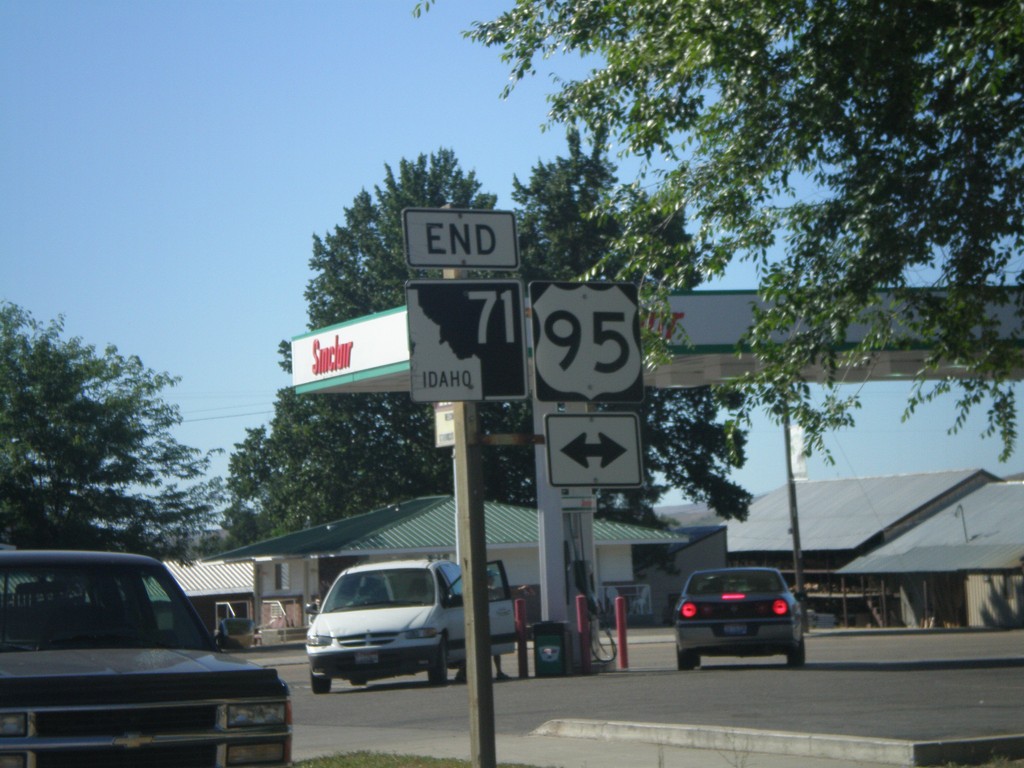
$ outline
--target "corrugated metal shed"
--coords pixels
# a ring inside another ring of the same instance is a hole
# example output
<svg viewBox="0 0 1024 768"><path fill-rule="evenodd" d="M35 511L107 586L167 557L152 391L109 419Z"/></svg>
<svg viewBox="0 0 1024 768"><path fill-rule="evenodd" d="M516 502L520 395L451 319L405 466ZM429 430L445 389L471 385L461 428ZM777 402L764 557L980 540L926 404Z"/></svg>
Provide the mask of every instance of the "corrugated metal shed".
<svg viewBox="0 0 1024 768"><path fill-rule="evenodd" d="M878 534L898 524L944 496L958 490L998 480L995 476L981 470L960 470L944 472L802 482L796 483L798 516L802 550L807 551L827 551L854 550ZM776 552L792 551L793 546L787 486L784 486L752 501L747 521L727 521L729 553L761 551Z"/></svg>
<svg viewBox="0 0 1024 768"><path fill-rule="evenodd" d="M1021 569L1024 564L1024 483L990 483L942 509L936 514L870 553L855 560L837 572L844 575L909 573L930 573Z"/></svg>
<svg viewBox="0 0 1024 768"><path fill-rule="evenodd" d="M201 563L188 564L177 562L164 563L189 597L238 593L252 593L254 588L254 566L252 562L214 563Z"/></svg>
<svg viewBox="0 0 1024 768"><path fill-rule="evenodd" d="M434 553L453 551L456 541L455 520L456 512L454 499L448 495L416 499L233 550L207 559L224 562L282 557L313 557L347 555L367 555L379 552ZM490 502L484 504L486 538L489 547L536 545L538 540L537 509ZM678 534L639 526L596 519L594 523L595 544L644 544L677 543L686 539Z"/></svg>

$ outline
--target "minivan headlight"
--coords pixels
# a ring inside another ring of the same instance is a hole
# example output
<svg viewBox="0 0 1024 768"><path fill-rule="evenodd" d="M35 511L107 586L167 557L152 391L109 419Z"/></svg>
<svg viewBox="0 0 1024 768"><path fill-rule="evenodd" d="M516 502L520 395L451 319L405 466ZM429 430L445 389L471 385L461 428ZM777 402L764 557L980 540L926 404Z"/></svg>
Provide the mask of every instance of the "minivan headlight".
<svg viewBox="0 0 1024 768"><path fill-rule="evenodd" d="M306 645L312 647L325 647L332 644L332 638L328 635L321 635L312 633L308 633L306 640Z"/></svg>
<svg viewBox="0 0 1024 768"><path fill-rule="evenodd" d="M409 639L426 639L435 637L439 634L437 628L433 627L424 627L419 629L407 630L405 633L405 637Z"/></svg>

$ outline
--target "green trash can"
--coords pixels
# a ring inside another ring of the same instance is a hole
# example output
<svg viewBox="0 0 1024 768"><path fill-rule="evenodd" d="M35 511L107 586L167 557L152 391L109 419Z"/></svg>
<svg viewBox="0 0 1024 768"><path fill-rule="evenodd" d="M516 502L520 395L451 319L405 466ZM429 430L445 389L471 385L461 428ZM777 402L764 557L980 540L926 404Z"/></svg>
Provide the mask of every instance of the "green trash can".
<svg viewBox="0 0 1024 768"><path fill-rule="evenodd" d="M535 673L537 677L567 675L571 668L570 648L568 640L567 626L565 622L538 622L532 626L534 649L534 661Z"/></svg>

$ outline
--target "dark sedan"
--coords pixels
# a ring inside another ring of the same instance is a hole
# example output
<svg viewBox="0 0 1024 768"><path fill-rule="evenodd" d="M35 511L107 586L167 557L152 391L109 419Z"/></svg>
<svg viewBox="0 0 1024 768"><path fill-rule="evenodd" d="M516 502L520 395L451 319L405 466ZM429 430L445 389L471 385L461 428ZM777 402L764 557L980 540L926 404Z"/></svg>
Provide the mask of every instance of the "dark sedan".
<svg viewBox="0 0 1024 768"><path fill-rule="evenodd" d="M690 670L700 665L701 656L761 656L784 654L790 667L802 666L805 661L805 646L802 627L802 612L800 604L778 570L767 568L729 568L694 572L688 579L676 608L676 633L677 665L679 670Z"/></svg>

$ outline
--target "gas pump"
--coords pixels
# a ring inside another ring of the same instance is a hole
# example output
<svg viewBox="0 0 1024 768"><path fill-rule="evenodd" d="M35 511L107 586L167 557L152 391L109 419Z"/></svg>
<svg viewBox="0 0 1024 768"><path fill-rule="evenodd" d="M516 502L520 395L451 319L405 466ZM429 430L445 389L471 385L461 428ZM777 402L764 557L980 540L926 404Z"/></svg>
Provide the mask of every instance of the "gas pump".
<svg viewBox="0 0 1024 768"><path fill-rule="evenodd" d="M592 548L593 512L567 512L565 516L567 527L565 547L567 565L566 578L568 606L577 605L576 595L583 596L591 635L586 640L586 645L579 643L577 647L589 647L592 660L605 665L615 660L616 646L610 629L603 624L596 589L592 560L585 556L588 542Z"/></svg>

